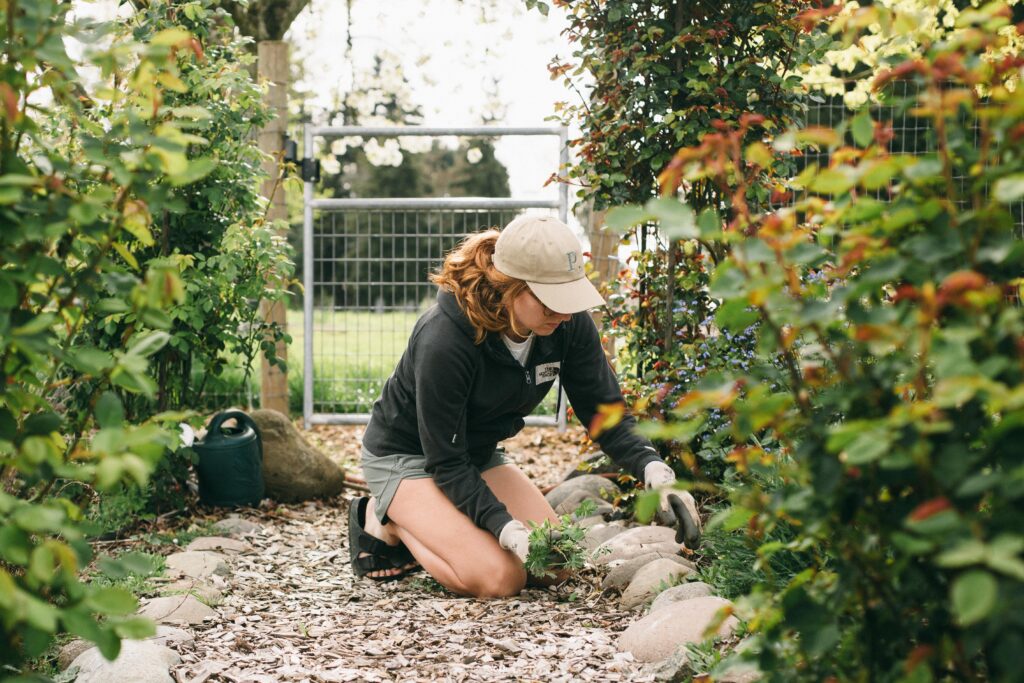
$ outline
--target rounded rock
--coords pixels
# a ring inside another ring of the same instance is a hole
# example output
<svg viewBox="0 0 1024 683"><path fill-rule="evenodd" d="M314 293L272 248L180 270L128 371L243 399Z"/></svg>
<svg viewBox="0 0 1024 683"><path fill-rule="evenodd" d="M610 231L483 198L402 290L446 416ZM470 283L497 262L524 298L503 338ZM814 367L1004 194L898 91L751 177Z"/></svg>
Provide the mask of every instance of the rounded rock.
<svg viewBox="0 0 1024 683"><path fill-rule="evenodd" d="M215 552L201 551L184 551L169 555L166 559L166 565L169 575L186 577L199 580L207 578L215 574L223 576L230 573L225 556Z"/></svg>
<svg viewBox="0 0 1024 683"><path fill-rule="evenodd" d="M227 517L218 521L213 524L213 529L219 533L238 536L258 533L264 528L260 525L235 515L230 515Z"/></svg>
<svg viewBox="0 0 1024 683"><path fill-rule="evenodd" d="M548 492L545 496L552 508L557 508L572 492L582 490L590 493L597 498L603 500L607 500L619 493L619 488L613 481L597 475L585 474L564 481Z"/></svg>
<svg viewBox="0 0 1024 683"><path fill-rule="evenodd" d="M586 531L583 543L588 552L592 552L607 541L627 531L623 526L600 523L590 527Z"/></svg>
<svg viewBox="0 0 1024 683"><path fill-rule="evenodd" d="M696 581L672 587L658 594L651 606L650 611L651 613L675 603L695 598L713 596L714 592L712 587L704 582Z"/></svg>
<svg viewBox="0 0 1024 683"><path fill-rule="evenodd" d="M629 609L647 603L666 587L670 587L672 583L691 572L691 570L668 559L657 559L642 567L636 574L622 595L620 602L624 608Z"/></svg>
<svg viewBox="0 0 1024 683"><path fill-rule="evenodd" d="M722 608L731 608L732 602L722 598L712 596L695 598L672 604L635 622L620 637L618 647L620 651L631 653L636 660L643 662L655 662L671 657L683 644L703 642L704 633ZM739 624L739 620L730 615L724 619L715 634L719 636L729 636Z"/></svg>
<svg viewBox="0 0 1024 683"><path fill-rule="evenodd" d="M646 565L656 560L663 559L668 559L692 571L696 571L696 565L677 554L658 552L650 552L626 561L621 561L617 564L609 565L611 569L604 579L601 587L606 590L621 590L627 586L639 570Z"/></svg>
<svg viewBox="0 0 1024 683"><path fill-rule="evenodd" d="M592 556L594 564L605 565L618 560L628 560L650 552L662 552L668 554L677 554L681 548L675 541L675 532L672 528L654 526L634 527L606 541L593 551Z"/></svg>
<svg viewBox="0 0 1024 683"><path fill-rule="evenodd" d="M181 659L175 652L164 646L153 642L124 640L118 657L112 661L106 660L97 648L93 647L83 652L71 663L71 667L78 667L76 683L110 683L114 681L120 681L136 683L175 683L170 673L170 668L180 663Z"/></svg>
<svg viewBox="0 0 1024 683"><path fill-rule="evenodd" d="M150 618L159 623L171 624L176 623L199 624L208 619L217 617L217 612L190 595L152 598L139 610L139 614Z"/></svg>

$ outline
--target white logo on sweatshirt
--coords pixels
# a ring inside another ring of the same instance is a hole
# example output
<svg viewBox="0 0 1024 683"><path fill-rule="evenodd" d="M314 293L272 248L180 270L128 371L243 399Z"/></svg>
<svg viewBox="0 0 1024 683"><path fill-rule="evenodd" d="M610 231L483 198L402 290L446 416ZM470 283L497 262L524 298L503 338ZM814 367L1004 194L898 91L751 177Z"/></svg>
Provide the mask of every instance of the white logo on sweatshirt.
<svg viewBox="0 0 1024 683"><path fill-rule="evenodd" d="M536 366L535 371L535 382L537 385L552 381L557 378L560 372L560 362L554 362Z"/></svg>

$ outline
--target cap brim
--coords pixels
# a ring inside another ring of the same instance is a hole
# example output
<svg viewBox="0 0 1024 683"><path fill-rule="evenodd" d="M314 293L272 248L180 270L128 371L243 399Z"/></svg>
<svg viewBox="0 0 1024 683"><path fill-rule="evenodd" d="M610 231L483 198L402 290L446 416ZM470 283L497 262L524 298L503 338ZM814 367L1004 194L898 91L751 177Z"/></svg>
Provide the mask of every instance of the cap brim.
<svg viewBox="0 0 1024 683"><path fill-rule="evenodd" d="M555 312L563 314L572 314L605 305L605 301L596 288L587 278L584 277L567 283L549 284L526 282L530 289L545 306Z"/></svg>

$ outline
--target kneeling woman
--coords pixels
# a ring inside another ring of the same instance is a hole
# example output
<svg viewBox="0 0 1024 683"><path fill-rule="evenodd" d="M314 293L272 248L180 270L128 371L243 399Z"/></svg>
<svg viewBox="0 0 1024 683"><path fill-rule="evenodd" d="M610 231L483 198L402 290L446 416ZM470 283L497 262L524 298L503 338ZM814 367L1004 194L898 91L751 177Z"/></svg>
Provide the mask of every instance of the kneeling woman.
<svg viewBox="0 0 1024 683"><path fill-rule="evenodd" d="M557 519L555 513L534 484L517 467L505 461L497 443L521 431L525 420L559 377L576 414L586 426L600 405L622 401L620 389L603 351L597 329L586 310L605 303L585 276L580 244L569 228L553 218L523 215L503 229L474 234L448 255L440 272L431 277L439 285L438 300L415 324L408 346L376 402L364 436L363 469L373 497L354 500L349 518L352 566L356 575L381 580L397 579L422 566L442 585L458 594L480 597L514 596L525 586L528 524ZM597 438L602 448L621 467L650 486L662 486L676 479L649 441L634 432L635 421L629 416ZM697 514L687 493L683 495L694 520Z"/></svg>

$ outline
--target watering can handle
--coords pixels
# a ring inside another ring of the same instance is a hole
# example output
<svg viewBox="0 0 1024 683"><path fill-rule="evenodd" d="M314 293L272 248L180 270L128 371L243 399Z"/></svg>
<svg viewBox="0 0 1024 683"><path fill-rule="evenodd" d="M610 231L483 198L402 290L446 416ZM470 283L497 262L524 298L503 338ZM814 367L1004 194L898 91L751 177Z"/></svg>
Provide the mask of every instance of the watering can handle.
<svg viewBox="0 0 1024 683"><path fill-rule="evenodd" d="M257 437L257 441L261 462L263 458L262 443L258 426L252 418L244 412L238 411L225 411L216 415L209 426L207 434L215 440L222 437L221 427L223 423L230 419L235 419L241 424L249 427L253 430Z"/></svg>

